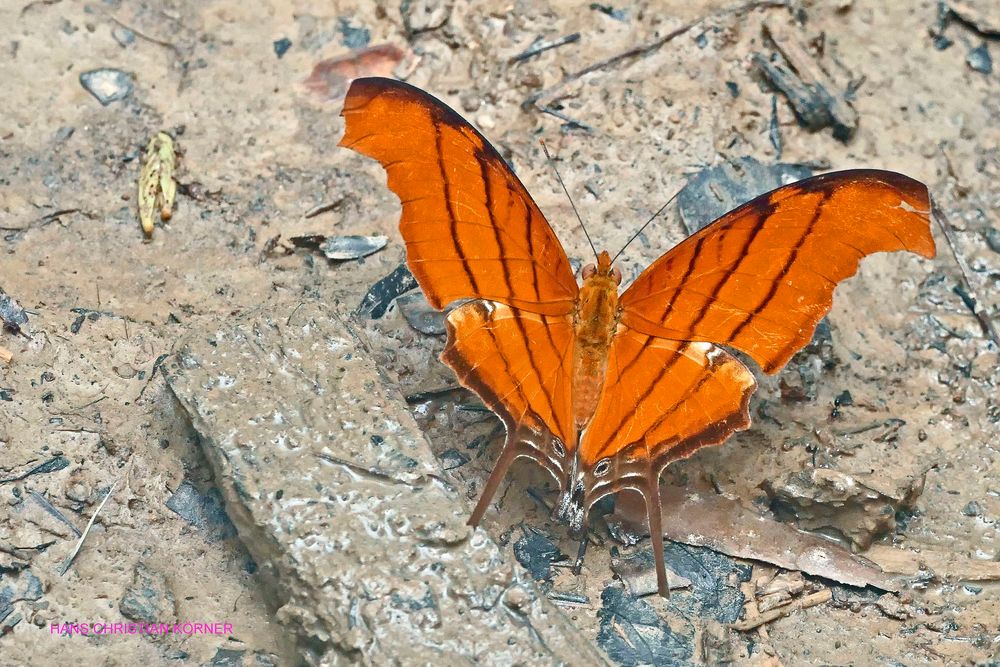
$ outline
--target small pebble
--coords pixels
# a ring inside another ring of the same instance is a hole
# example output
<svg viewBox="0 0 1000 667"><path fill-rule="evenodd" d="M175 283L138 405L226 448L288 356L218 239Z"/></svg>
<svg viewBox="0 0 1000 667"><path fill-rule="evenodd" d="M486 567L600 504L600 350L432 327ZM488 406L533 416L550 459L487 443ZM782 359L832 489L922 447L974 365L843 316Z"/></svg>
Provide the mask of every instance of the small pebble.
<svg viewBox="0 0 1000 667"><path fill-rule="evenodd" d="M112 36L118 44L124 48L132 45L135 41L135 33L130 29L119 26L112 29Z"/></svg>
<svg viewBox="0 0 1000 667"><path fill-rule="evenodd" d="M360 49L368 46L371 39L370 31L366 28L353 26L346 18L341 17L339 20L339 28L344 46L351 49Z"/></svg>
<svg viewBox="0 0 1000 667"><path fill-rule="evenodd" d="M133 85L131 77L126 73L120 70L107 68L102 68L82 73L79 78L81 85L97 99L103 106L107 106L113 102L127 98L133 92Z"/></svg>
<svg viewBox="0 0 1000 667"><path fill-rule="evenodd" d="M279 59L292 47L292 41L286 37L273 41L274 52Z"/></svg>
<svg viewBox="0 0 1000 667"><path fill-rule="evenodd" d="M988 247L994 252L1000 254L1000 229L990 228L985 232L985 239Z"/></svg>
<svg viewBox="0 0 1000 667"><path fill-rule="evenodd" d="M985 43L970 51L967 57L967 64L975 71L986 74L991 74L993 71L993 63L990 53Z"/></svg>
<svg viewBox="0 0 1000 667"><path fill-rule="evenodd" d="M982 511L980 506L977 502L971 501L961 510L962 514L966 516L972 517L981 515Z"/></svg>

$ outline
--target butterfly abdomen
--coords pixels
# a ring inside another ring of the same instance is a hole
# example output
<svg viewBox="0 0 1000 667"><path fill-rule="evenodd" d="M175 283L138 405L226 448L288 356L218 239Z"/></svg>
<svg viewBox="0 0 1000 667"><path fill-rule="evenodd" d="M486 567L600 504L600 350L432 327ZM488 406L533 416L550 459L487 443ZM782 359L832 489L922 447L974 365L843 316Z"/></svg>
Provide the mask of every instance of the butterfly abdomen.
<svg viewBox="0 0 1000 667"><path fill-rule="evenodd" d="M612 276L598 272L588 276L580 290L577 305L576 315L573 380L573 397L574 415L577 426L581 428L589 422L597 407L605 379L608 359L608 352L617 322L618 298L618 285Z"/></svg>

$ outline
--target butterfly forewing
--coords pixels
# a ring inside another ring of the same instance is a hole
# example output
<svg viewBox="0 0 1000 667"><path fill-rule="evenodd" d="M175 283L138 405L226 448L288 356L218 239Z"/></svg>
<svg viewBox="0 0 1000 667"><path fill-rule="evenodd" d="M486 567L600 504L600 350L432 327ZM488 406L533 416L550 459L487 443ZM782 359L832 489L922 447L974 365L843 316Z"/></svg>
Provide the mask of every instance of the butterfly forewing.
<svg viewBox="0 0 1000 667"><path fill-rule="evenodd" d="M346 120L345 135L339 144L378 160L387 172L389 186L403 204L400 230L406 244L408 265L432 306L439 309L458 299L473 298L501 302L532 312L556 315L572 311L578 287L564 250L532 198L498 153L474 128L436 98L407 84L382 78L355 79L346 97L342 114Z"/></svg>
<svg viewBox="0 0 1000 667"><path fill-rule="evenodd" d="M785 186L743 205L682 242L647 268L622 296L623 322L633 329L664 338L725 344L748 353L768 373L777 372L797 350L809 341L819 320L830 310L835 285L856 272L860 259L875 252L906 250L931 258L936 253L929 225L930 204L926 187L913 179L889 171L853 170L826 174Z"/></svg>

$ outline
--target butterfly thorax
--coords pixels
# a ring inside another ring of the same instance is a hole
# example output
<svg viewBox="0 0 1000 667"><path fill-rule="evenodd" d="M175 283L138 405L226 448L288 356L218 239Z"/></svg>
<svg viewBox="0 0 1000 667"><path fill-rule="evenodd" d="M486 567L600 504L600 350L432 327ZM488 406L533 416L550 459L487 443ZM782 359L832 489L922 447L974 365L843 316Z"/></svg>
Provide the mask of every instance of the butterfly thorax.
<svg viewBox="0 0 1000 667"><path fill-rule="evenodd" d="M609 254L605 251L599 255L597 265L588 265L582 272L583 282L579 294L574 315L575 337L573 380L574 417L578 428L582 428L588 423L595 412L606 375L608 352L617 324L618 314L618 289L621 279L620 272L612 266Z"/></svg>

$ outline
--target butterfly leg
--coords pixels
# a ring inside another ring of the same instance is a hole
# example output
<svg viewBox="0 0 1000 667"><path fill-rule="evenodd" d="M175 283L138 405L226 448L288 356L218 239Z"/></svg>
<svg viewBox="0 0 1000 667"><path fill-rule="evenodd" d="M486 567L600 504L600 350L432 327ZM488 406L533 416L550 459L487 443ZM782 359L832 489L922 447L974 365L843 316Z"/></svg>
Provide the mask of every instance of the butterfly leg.
<svg viewBox="0 0 1000 667"><path fill-rule="evenodd" d="M589 541L589 535L585 533L580 539L580 542L577 556L572 568L573 574L579 576L581 573L585 555Z"/></svg>

